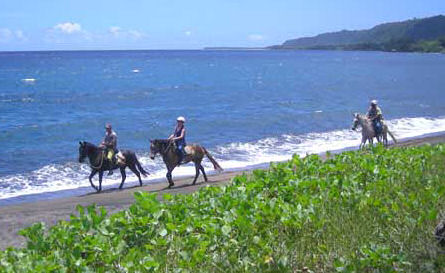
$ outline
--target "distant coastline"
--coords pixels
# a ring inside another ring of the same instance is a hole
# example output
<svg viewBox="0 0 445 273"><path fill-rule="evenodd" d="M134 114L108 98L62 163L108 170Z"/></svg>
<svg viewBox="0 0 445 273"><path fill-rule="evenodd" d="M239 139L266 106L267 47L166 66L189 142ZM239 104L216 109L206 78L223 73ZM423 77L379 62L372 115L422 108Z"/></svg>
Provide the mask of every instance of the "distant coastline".
<svg viewBox="0 0 445 273"><path fill-rule="evenodd" d="M269 48L265 47L206 47L202 49L205 50L213 50L217 51L218 50L223 51L227 50L228 51L245 50L269 50Z"/></svg>
<svg viewBox="0 0 445 273"><path fill-rule="evenodd" d="M398 52L445 53L445 15L439 15L431 17L419 19L413 19L400 22L394 22L377 25L372 28L364 30L344 30L336 32L325 33L310 37L304 37L287 40L283 44L264 47L257 47L253 48L247 47L206 47L205 50L331 50L354 51L373 51Z"/></svg>
<svg viewBox="0 0 445 273"><path fill-rule="evenodd" d="M283 44L279 45L270 46L269 49L291 49L289 50L302 49L337 50L385 51L388 52L415 52L438 53L445 53L445 16L440 15L432 17L380 24L370 29L362 30L344 30L336 32L325 33L312 37L305 37L287 40Z"/></svg>

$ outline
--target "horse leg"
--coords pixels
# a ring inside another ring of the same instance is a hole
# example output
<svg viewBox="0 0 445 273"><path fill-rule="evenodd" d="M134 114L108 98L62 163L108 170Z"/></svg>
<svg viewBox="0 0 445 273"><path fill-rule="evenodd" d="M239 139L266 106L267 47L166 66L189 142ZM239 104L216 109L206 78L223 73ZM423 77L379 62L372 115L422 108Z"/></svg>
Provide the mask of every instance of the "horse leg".
<svg viewBox="0 0 445 273"><path fill-rule="evenodd" d="M92 187L97 191L97 187L93 184L92 179L95 175L97 172L97 170L93 169L89 177L89 181Z"/></svg>
<svg viewBox="0 0 445 273"><path fill-rule="evenodd" d="M137 170L135 165L131 165L130 167L129 165L130 170L137 176L140 184L140 186L142 186L142 182L140 172Z"/></svg>
<svg viewBox="0 0 445 273"><path fill-rule="evenodd" d="M195 163L195 170L196 172L195 177L192 184L193 185L195 184L197 179L199 176L199 163Z"/></svg>
<svg viewBox="0 0 445 273"><path fill-rule="evenodd" d="M125 167L121 167L120 170L122 179L121 183L119 187L119 189L123 189L122 188L126 179L126 176Z"/></svg>
<svg viewBox="0 0 445 273"><path fill-rule="evenodd" d="M365 136L362 136L361 145L360 143L359 149L361 149L365 147L367 139Z"/></svg>
<svg viewBox="0 0 445 273"><path fill-rule="evenodd" d="M173 185L174 187L174 183L172 179L172 172L174 168L174 167L172 168L168 168L168 171L166 175L169 185L168 189L169 187L170 189Z"/></svg>
<svg viewBox="0 0 445 273"><path fill-rule="evenodd" d="M97 192L100 192L102 189L102 185L103 171L101 171L103 170L99 171L99 189L98 187Z"/></svg>
<svg viewBox="0 0 445 273"><path fill-rule="evenodd" d="M204 167L200 164L199 168L201 171L204 177L205 182L207 182L208 181L207 176L205 172Z"/></svg>

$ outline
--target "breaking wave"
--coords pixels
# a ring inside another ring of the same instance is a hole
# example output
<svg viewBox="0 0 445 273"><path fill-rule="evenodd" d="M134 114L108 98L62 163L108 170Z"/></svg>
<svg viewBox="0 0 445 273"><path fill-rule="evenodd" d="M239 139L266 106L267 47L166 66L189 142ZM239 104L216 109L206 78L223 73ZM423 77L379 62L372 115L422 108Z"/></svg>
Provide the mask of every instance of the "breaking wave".
<svg viewBox="0 0 445 273"><path fill-rule="evenodd" d="M257 141L244 143L236 142L214 147L210 151L215 158L225 170L238 170L247 169L262 164L290 159L293 154L303 156L307 154L319 153L357 147L360 141L360 134L347 129L327 132L316 132L299 135L289 134L261 139ZM28 173L11 175L0 177L0 199L6 199L25 195L46 193L84 188L89 188L88 177L90 170L87 164L81 164L74 162L68 162L64 164L52 164ZM419 118L404 118L385 121L397 139L405 139L445 131L445 117L435 118L417 117ZM150 172L150 176L144 179L144 184L156 182L165 177L165 168L160 158L150 159L147 152L136 154L144 168ZM174 177L184 177L194 175L195 170L191 163L174 170ZM116 175L109 177L104 176L103 187L115 187L120 181L120 173L115 171ZM129 170L125 187L138 184L136 178ZM208 170L214 169L206 158L203 165ZM97 176L93 181L97 184ZM74 190L71 195L77 194Z"/></svg>

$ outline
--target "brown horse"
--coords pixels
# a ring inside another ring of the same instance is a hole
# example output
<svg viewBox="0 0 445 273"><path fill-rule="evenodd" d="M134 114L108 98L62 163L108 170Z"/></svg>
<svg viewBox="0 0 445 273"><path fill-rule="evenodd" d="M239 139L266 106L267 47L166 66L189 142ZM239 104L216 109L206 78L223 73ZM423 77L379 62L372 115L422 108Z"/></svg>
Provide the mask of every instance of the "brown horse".
<svg viewBox="0 0 445 273"><path fill-rule="evenodd" d="M176 152L176 147L173 141L162 139L158 139L154 140L150 140L150 158L153 159L155 158L156 154L160 154L167 168L167 172L166 176L168 180L170 189L174 184L172 177L172 172L175 167L179 165L179 158ZM204 157L206 155L213 165L215 170L220 171L224 170L220 166L204 147L194 144L185 146L186 155L182 163L183 164L190 162L193 162L195 165L196 173L192 184L195 184L201 170L203 175L206 182L208 181L204 168L201 164Z"/></svg>

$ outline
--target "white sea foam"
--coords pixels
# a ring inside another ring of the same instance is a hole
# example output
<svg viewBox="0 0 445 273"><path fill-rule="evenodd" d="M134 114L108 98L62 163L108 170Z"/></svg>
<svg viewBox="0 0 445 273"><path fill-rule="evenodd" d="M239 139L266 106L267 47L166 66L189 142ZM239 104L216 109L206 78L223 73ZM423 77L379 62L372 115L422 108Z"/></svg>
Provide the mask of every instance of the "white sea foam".
<svg viewBox="0 0 445 273"><path fill-rule="evenodd" d="M22 82L27 83L33 83L37 80L33 78L25 78L21 80Z"/></svg>
<svg viewBox="0 0 445 273"><path fill-rule="evenodd" d="M224 169L245 169L255 165L290 159L293 154L303 156L307 154L338 150L350 147L357 147L360 141L361 135L348 129L328 132L317 132L300 135L284 135L266 138L253 142L244 143L238 142L220 146L211 149L211 153ZM87 164L80 164L72 162L64 164L50 164L30 173L0 177L0 199L10 198L23 195L89 187L88 176L90 170ZM407 138L445 131L445 117L437 118L405 118L385 121L398 140ZM161 159L157 158L153 161L148 156L148 151L137 155L144 169L150 172L150 176L144 179L144 185L165 177L166 170ZM189 164L176 169L173 173L175 178L195 175L195 169L193 165ZM112 178L104 176L103 187L116 187L120 180L119 170ZM127 180L125 186L135 185L138 183L136 177L127 169ZM204 165L208 173L212 173L212 166L206 158ZM97 185L97 176L93 180Z"/></svg>

